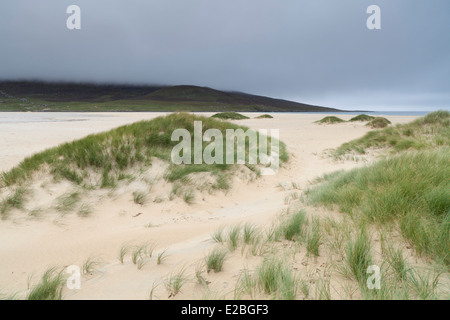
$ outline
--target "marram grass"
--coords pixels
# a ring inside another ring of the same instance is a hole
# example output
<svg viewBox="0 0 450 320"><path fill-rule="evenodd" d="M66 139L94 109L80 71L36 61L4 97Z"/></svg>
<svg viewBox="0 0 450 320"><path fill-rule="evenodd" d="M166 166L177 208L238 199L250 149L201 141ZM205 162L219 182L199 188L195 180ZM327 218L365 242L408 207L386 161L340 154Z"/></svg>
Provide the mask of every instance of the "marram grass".
<svg viewBox="0 0 450 320"><path fill-rule="evenodd" d="M350 122L361 121L369 121L374 119L375 117L368 115L364 114L360 114L360 115L354 117L349 120Z"/></svg>
<svg viewBox="0 0 450 320"><path fill-rule="evenodd" d="M375 117L375 118L368 122L366 125L372 128L377 129L384 128L391 124L391 121L383 117Z"/></svg>
<svg viewBox="0 0 450 320"><path fill-rule="evenodd" d="M344 120L338 117L334 116L327 116L322 119L315 122L318 123L323 123L328 124L341 123L345 122Z"/></svg>
<svg viewBox="0 0 450 320"><path fill-rule="evenodd" d="M142 121L117 128L107 132L90 135L82 139L61 145L36 154L23 160L20 164L11 170L2 174L0 180L0 186L12 186L24 182L46 165L50 167L50 173L57 179L64 179L83 186L89 184L85 178L88 174L88 169L93 170L102 176L98 187L114 187L119 178L123 178L124 170L137 165L150 165L153 157L170 162L172 148L180 142L171 140L172 131L179 128L187 129L191 134L193 148L194 130L194 121L202 121L203 131L214 128L221 131L225 138L225 129L243 129L245 132L248 128L212 118L183 113L175 113L167 116L162 116L149 121ZM194 165L170 166L166 176L168 180L172 182L180 179L192 172L211 172L215 174L228 170L231 166L223 164L208 165L202 164ZM283 163L289 159L284 144L280 142L280 162ZM206 147L209 142L204 142L202 148Z"/></svg>
<svg viewBox="0 0 450 320"><path fill-rule="evenodd" d="M311 203L324 205L338 208L341 212L362 216L369 221L381 224L395 222L399 227L404 237L414 245L418 253L425 253L448 265L450 261L450 151L450 147L442 147L435 150L429 150L417 152L405 152L390 158L384 159L369 166L352 170L347 172L339 172L325 176L325 183L307 191L308 198Z"/></svg>
<svg viewBox="0 0 450 320"><path fill-rule="evenodd" d="M304 232L304 225L306 221L306 214L304 210L299 210L293 214L280 225L279 230L274 232L280 232L284 239L289 240L302 240Z"/></svg>
<svg viewBox="0 0 450 320"><path fill-rule="evenodd" d="M403 124L399 124L382 129L368 132L367 134L360 138L343 144L333 152L333 155L338 158L351 152L355 152L364 155L369 148L379 149L386 148L394 153L400 152L406 150L418 150L429 149L442 146L450 146L450 111L436 111L409 123Z"/></svg>
<svg viewBox="0 0 450 320"><path fill-rule="evenodd" d="M26 298L28 300L62 300L62 291L65 284L65 279L62 273L57 271L53 268L49 268L43 275L39 283L34 286L28 294Z"/></svg>
<svg viewBox="0 0 450 320"><path fill-rule="evenodd" d="M191 148L194 149L194 121L201 121L203 130L214 129L220 130L225 140L227 129L241 129L245 132L248 128L236 125L229 122L185 113L174 113L169 115L159 117L149 121L142 121L114 129L107 132L96 134L43 151L25 159L16 167L0 175L0 188L5 187L16 190L14 194L0 202L0 215L4 220L13 208L22 208L26 194L24 186L40 171L48 171L56 181L66 180L80 187L80 190L89 190L105 188L115 188L119 182L124 180L131 169L136 168L142 169L150 166L155 157L170 163L163 177L172 183L187 181L187 176L192 173L208 172L216 179L211 188L217 190L225 190L230 188L231 177L237 165L229 164L190 164L174 165L171 161L171 154L173 147L177 145L180 141L171 141L172 132L176 129L187 129L191 135ZM71 211L78 200L77 194L73 194L69 197L60 199L59 208L63 211ZM285 145L280 141L279 161L281 165L288 160L288 155ZM182 197L188 203L192 203L194 199L194 193L185 191ZM136 193L133 200L137 203L143 204L146 196ZM246 140L246 162L249 158L249 142ZM211 142L204 141L202 147L202 151ZM267 146L271 146L270 137ZM177 193L171 193L172 199ZM248 168L254 168L247 163ZM191 149L192 159L194 153ZM226 155L224 150L224 161Z"/></svg>
<svg viewBox="0 0 450 320"><path fill-rule="evenodd" d="M249 119L249 117L248 117L236 112L223 112L221 113L214 114L213 116L210 117L221 119L230 120L236 120Z"/></svg>
<svg viewBox="0 0 450 320"><path fill-rule="evenodd" d="M227 251L223 248L219 247L216 247L207 255L205 259L206 267L208 274L212 269L214 272L218 272L222 271L223 265L225 261L227 255Z"/></svg>
<svg viewBox="0 0 450 320"><path fill-rule="evenodd" d="M256 271L255 278L255 283L256 287L266 294L273 295L275 299L288 300L295 300L297 295L298 287L298 279L291 267L285 264L283 260L277 257L266 257Z"/></svg>
<svg viewBox="0 0 450 320"><path fill-rule="evenodd" d="M13 208L20 209L22 209L25 201L28 191L25 187L20 186L16 188L15 188L10 196L0 202L0 215L1 219L6 219Z"/></svg>
<svg viewBox="0 0 450 320"><path fill-rule="evenodd" d="M273 116L268 114L265 114L255 117L255 119L272 119L273 117Z"/></svg>

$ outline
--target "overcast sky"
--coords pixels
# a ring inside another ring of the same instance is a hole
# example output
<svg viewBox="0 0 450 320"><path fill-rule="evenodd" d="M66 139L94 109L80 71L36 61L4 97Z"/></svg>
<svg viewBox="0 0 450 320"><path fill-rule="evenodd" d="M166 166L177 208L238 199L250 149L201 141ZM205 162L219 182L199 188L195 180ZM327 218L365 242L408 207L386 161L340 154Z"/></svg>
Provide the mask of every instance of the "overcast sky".
<svg viewBox="0 0 450 320"><path fill-rule="evenodd" d="M450 0L444 0L171 0L0 0L0 79L29 79L174 85L187 84L206 86L222 90L232 90L281 98L319 105L348 109L362 108L373 110L423 110L450 109ZM81 30L67 30L67 7L73 3L81 8ZM381 7L381 30L370 30L366 27L367 9L371 4Z"/></svg>

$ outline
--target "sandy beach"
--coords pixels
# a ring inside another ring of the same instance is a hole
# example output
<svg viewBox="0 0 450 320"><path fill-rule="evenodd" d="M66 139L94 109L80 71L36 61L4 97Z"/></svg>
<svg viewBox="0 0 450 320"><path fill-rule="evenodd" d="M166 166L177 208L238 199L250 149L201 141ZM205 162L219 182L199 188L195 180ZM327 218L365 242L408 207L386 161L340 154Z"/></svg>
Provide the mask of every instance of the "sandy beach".
<svg viewBox="0 0 450 320"><path fill-rule="evenodd" d="M155 316L259 317L278 318L301 315L310 300L450 300L450 18L450 1L377 1L213 1L140 1L137 7L123 1L22 1L0 1L0 198L0 300L50 301L65 300L144 300Z"/></svg>
<svg viewBox="0 0 450 320"><path fill-rule="evenodd" d="M195 279L195 270L216 244L210 237L216 229L249 222L257 226L268 227L293 204L285 199L291 194L303 192L312 180L326 173L366 165L364 161L337 161L325 155L327 149L338 147L343 143L362 136L370 130L363 122L320 125L313 122L324 117L324 114L273 114L274 119L253 119L257 114L244 114L252 118L235 122L253 129L280 129L280 141L285 143L290 156L289 162L274 176L262 176L250 183L235 177L232 188L228 192L204 193L197 197L190 206L180 199L167 200L168 186L163 182L156 184L150 192L152 200L142 206L134 203L126 193L116 189L113 193L94 191L82 200L93 205L94 210L87 218L81 218L75 214L56 215L44 214L38 219L18 214L0 222L0 290L7 292L16 292L23 295L48 267L76 265L81 266L89 257L99 262L96 270L83 275L80 290L64 290L64 299L149 299L149 294L154 299L168 299L163 282L172 274L183 269L189 279ZM162 113L94 113L90 114L68 114L52 120L53 114L44 115L51 120L7 123L0 121L0 171L6 171L18 164L26 157L57 145L120 126L142 120L152 119ZM244 268L250 268L260 262L259 257L247 257L238 250L225 261L223 272L205 274L209 287L210 298L233 298L233 290L236 282ZM132 245L150 242L154 247L153 256L139 271L127 255L123 264L118 260L119 251L125 244ZM201 286L193 280L189 280L175 299L206 298ZM51 195L64 193L64 185L61 190L47 190L38 196L39 200L26 206L30 211ZM410 122L418 117L410 116L387 116L393 124ZM153 175L162 176L164 165L155 163ZM327 258L320 257L314 262L319 270ZM166 257L162 263L157 264L156 257L163 252ZM350 119L353 115L337 114L344 120ZM50 178L43 175L38 183L43 184ZM320 215L320 210L309 209L312 213ZM299 251L300 256L306 253Z"/></svg>

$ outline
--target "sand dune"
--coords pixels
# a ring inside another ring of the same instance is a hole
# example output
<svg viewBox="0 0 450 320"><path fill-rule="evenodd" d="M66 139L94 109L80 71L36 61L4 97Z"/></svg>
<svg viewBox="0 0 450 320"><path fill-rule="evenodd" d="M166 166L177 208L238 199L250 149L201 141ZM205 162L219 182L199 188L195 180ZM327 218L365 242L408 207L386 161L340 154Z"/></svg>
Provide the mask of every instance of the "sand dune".
<svg viewBox="0 0 450 320"><path fill-rule="evenodd" d="M25 214L15 213L8 220L0 221L0 292L17 292L23 296L27 291L29 284L37 281L42 273L50 266L82 265L90 257L100 262L96 270L83 276L81 290L64 290L65 299L148 299L152 286L156 286L153 298L168 299L167 290L163 281L183 268L189 280L175 299L204 298L206 293L199 284L195 283L195 271L204 260L205 255L216 245L210 235L221 227L250 222L258 226L269 227L286 208L293 205L289 199L289 194L302 192L313 179L327 172L364 165L364 161L335 161L324 154L327 149L337 147L343 143L361 136L370 130L361 123L346 123L330 125L320 125L313 122L322 118L324 114L274 114L274 119L251 119L237 122L254 129L280 129L280 139L285 142L291 156L289 162L275 176L263 176L251 182L235 178L232 189L225 193L219 192L212 194L205 192L197 195L191 206L180 199L169 200L167 196L170 189L162 181L153 188L149 194L150 200L142 206L135 204L127 191L116 190L113 194L104 191L82 196L84 202L91 204L93 212L84 218L72 213L64 215L47 212L41 213L38 218L31 218ZM109 114L97 114L82 121L71 121L5 124L0 124L0 170L7 170L16 165L25 157L47 148L91 134L140 120L153 118L161 114L137 113L113 113ZM247 257L237 250L226 260L223 272L204 274L210 283L209 298L227 297L233 299L233 288L243 268L250 268L260 261L259 257ZM128 253L123 264L118 261L119 249L126 244L132 245L147 243L155 245L153 255L139 271L131 261ZM50 193L63 194L68 185L49 183L27 208L40 207ZM388 116L394 124L409 122L416 117L398 116ZM166 259L158 266L157 255L165 250ZM315 262L319 269L327 257L321 257ZM338 115L347 121L352 115ZM163 165L156 163L154 169ZM321 214L319 210L312 211L316 214ZM245 114L253 118L256 114Z"/></svg>

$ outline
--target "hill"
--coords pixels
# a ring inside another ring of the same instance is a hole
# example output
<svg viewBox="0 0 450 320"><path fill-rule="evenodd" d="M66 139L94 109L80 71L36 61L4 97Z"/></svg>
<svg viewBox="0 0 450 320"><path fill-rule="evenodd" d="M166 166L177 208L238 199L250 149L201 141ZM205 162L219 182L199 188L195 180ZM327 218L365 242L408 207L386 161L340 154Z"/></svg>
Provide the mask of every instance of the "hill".
<svg viewBox="0 0 450 320"><path fill-rule="evenodd" d="M341 110L317 106L237 92L226 92L204 87L183 85L177 86L157 86L101 84L67 83L58 83L27 81L2 81L0 85L0 111L194 111L217 112L231 111L252 112L340 112Z"/></svg>

